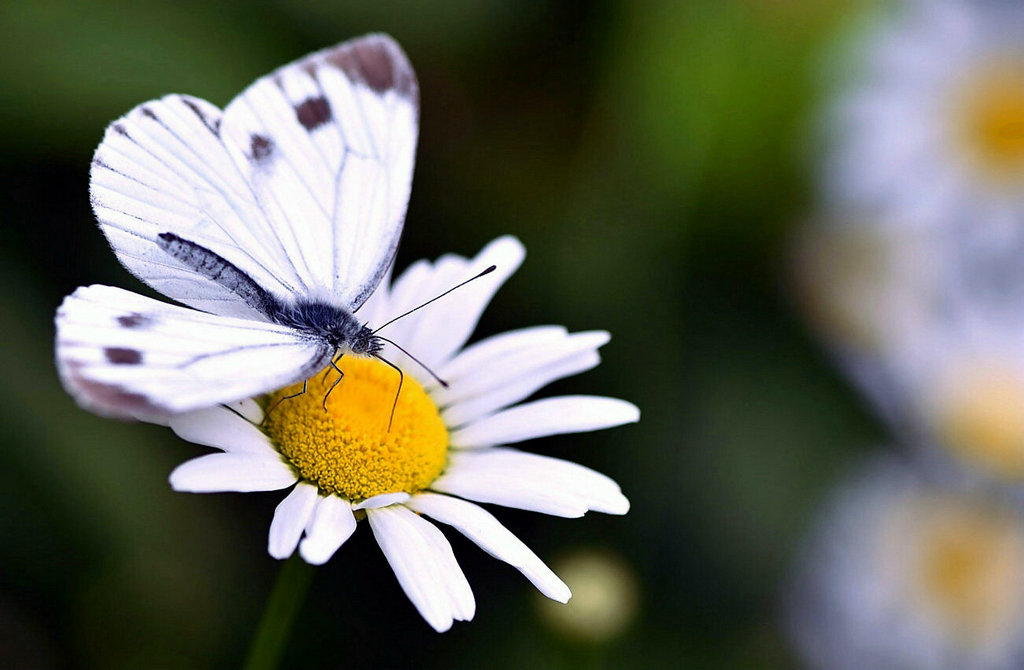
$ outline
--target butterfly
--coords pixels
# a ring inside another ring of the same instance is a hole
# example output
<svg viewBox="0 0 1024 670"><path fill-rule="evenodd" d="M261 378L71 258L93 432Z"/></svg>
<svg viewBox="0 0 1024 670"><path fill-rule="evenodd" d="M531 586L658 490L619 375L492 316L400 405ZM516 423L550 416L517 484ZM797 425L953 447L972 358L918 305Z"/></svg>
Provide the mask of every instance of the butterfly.
<svg viewBox="0 0 1024 670"><path fill-rule="evenodd" d="M118 288L96 285L79 288L64 299L56 314L56 363L64 387L86 409L114 418L165 421L170 415L259 395L305 379L332 363L337 352L376 355L384 342L355 315L390 272L401 234L410 192L418 130L419 92L416 75L400 46L387 35L371 34L307 56L255 81L223 109L188 95L171 95L139 105L109 126L93 158L90 177L91 203L100 226L118 259L132 274L162 294L189 307L168 304Z"/></svg>

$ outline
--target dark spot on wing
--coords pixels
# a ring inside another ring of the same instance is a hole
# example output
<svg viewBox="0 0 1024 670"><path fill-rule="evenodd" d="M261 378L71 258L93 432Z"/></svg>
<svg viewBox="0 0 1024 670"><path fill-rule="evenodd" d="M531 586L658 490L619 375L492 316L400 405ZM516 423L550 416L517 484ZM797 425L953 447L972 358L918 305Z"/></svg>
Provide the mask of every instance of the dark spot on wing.
<svg viewBox="0 0 1024 670"><path fill-rule="evenodd" d="M407 58L398 45L391 38L381 35L373 35L368 37L345 43L325 55L326 62L343 71L351 81L361 82L379 94L392 90L404 97L418 100L418 87L415 75Z"/></svg>
<svg viewBox="0 0 1024 670"><path fill-rule="evenodd" d="M154 120L158 120L157 116L149 107L144 107L140 110L142 114L147 117Z"/></svg>
<svg viewBox="0 0 1024 670"><path fill-rule="evenodd" d="M108 347L103 350L108 362L117 365L132 365L139 364L142 360L142 354L137 350L128 348L116 347Z"/></svg>
<svg viewBox="0 0 1024 670"><path fill-rule="evenodd" d="M219 136L220 118L209 118L199 105L191 98L185 97L181 97L181 101L196 115L212 134Z"/></svg>
<svg viewBox="0 0 1024 670"><path fill-rule="evenodd" d="M114 131L123 136L127 137L128 134L123 124L119 123L115 123L111 126Z"/></svg>
<svg viewBox="0 0 1024 670"><path fill-rule="evenodd" d="M331 110L328 101L324 96L312 97L307 99L295 107L297 119L308 131L312 131L331 120Z"/></svg>
<svg viewBox="0 0 1024 670"><path fill-rule="evenodd" d="M117 322L123 327L130 329L144 328L151 324L151 318L137 312L117 317Z"/></svg>
<svg viewBox="0 0 1024 670"><path fill-rule="evenodd" d="M250 153L252 160L259 163L264 161L270 156L274 149L273 141L268 137L256 134L252 134L250 141Z"/></svg>

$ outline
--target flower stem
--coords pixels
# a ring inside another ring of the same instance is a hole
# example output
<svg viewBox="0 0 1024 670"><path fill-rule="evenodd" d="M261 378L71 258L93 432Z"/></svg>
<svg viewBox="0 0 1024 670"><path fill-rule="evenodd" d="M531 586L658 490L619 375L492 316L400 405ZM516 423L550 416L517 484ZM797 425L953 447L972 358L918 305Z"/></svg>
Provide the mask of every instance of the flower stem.
<svg viewBox="0 0 1024 670"><path fill-rule="evenodd" d="M295 554L282 565L268 600L258 628L250 646L247 658L244 666L245 670L272 670L278 667L286 646L293 623L304 601L313 577L313 566L308 564Z"/></svg>

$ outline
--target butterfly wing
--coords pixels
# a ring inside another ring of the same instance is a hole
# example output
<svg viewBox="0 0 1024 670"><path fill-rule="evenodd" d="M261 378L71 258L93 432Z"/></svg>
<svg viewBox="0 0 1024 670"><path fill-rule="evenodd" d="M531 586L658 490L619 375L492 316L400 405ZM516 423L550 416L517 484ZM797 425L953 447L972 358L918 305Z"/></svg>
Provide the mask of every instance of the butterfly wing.
<svg viewBox="0 0 1024 670"><path fill-rule="evenodd" d="M290 246L290 256L302 273L342 305L354 309L362 305L383 278L395 256L409 198L418 128L419 93L415 74L400 47L387 36L371 35L309 56L256 81L225 108L222 129L223 141L252 187L260 208L273 218Z"/></svg>
<svg viewBox="0 0 1024 670"><path fill-rule="evenodd" d="M305 338L291 329L270 323L212 315L150 299L118 288L95 285L78 289L64 300L57 313L57 366L64 385L82 406L91 411L116 418L162 421L172 414L246 398L305 379L328 364L332 351L319 340Z"/></svg>
<svg viewBox="0 0 1024 670"><path fill-rule="evenodd" d="M418 86L411 66L398 44L385 35L369 35L308 56L256 81L222 111L195 97L172 95L140 105L110 126L94 158L91 175L91 200L100 225L121 262L140 279L167 296L204 311L227 316L263 318L260 309L213 276L167 253L159 235L172 234L225 260L281 302L299 295L325 297L354 311L377 287L394 258L409 196L418 127Z"/></svg>

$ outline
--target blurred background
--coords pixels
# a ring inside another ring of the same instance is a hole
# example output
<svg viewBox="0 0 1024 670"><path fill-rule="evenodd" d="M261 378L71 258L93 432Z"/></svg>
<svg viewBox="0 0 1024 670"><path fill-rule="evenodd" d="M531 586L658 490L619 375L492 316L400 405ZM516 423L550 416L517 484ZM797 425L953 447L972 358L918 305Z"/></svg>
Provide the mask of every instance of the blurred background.
<svg viewBox="0 0 1024 670"><path fill-rule="evenodd" d="M190 93L222 106L254 78L306 53L369 31L388 31L404 46L419 75L422 95L421 133L413 192L397 267L447 252L472 255L498 234L515 233L528 248L527 261L491 305L476 336L543 322L613 332L599 368L542 392L600 393L630 399L644 411L638 426L532 442L527 449L579 462L615 477L633 504L626 518L594 514L576 522L501 509L499 518L561 573L576 594L577 614L550 611L523 578L454 533L447 533L480 603L475 620L438 636L418 617L365 527L318 573L285 655L284 667L591 668L641 667L792 668L808 663L789 592L807 560L808 533L847 472L880 451L925 455L928 448L905 447L921 432L900 425L886 379L898 373L848 331L836 334L831 280L843 267L874 268L875 246L856 256L808 241L824 219L885 220L880 206L829 205L831 187L820 185L830 141L829 108L849 69L866 61L859 37L892 15L892 3L815 0L682 0L675 2L516 3L509 0L415 3L44 0L0 5L0 324L0 539L0 666L46 668L226 667L243 658L278 567L265 551L267 527L279 495L184 495L171 492L166 477L175 465L205 451L156 426L111 422L80 411L59 386L53 363L53 314L62 297L81 284L103 283L146 292L117 262L95 224L88 202L89 159L107 124L140 102L171 92ZM874 336L908 311L895 288L923 275L918 263L838 318L887 305L869 325Z"/></svg>

